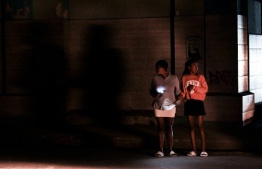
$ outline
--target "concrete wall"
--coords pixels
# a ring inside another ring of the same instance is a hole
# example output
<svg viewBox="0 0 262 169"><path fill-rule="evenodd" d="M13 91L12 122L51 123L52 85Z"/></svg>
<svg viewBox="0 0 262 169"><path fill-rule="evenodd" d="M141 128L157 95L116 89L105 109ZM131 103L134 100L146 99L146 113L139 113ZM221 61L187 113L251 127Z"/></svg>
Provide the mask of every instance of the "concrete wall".
<svg viewBox="0 0 262 169"><path fill-rule="evenodd" d="M36 1L30 5L31 9L30 15L26 15L25 11L15 19L11 17L5 23L5 39L6 79L1 78L2 89L6 87L0 98L1 106L0 114L4 116L21 116L30 114L34 101L28 100L27 93L32 91L39 99L42 91L50 92L50 98L65 106L66 112L74 110L83 110L88 114L93 114L93 109L107 114L111 107L127 112L138 111L152 111L151 98L148 92L151 80L155 72L154 65L158 59L166 59L171 65L170 28L170 0L135 0L93 1L71 0L67 1L55 0L47 1ZM223 14L211 14L205 15L204 0L192 0L180 1L176 0L175 5L175 47L175 72L180 78L187 58L187 39L191 37L198 38L200 42L199 50L200 54L200 72L205 75L209 86L209 92L205 104L208 115L205 120L216 121L238 121L242 119L243 107L243 101L242 96L238 95L238 50L237 17L234 11L235 7L225 10ZM25 85L24 77L29 78L28 73L33 73L28 64L36 49L43 46L42 44L53 46L47 49L51 52L54 46L58 46L64 48L64 53L59 53L59 60L50 52L49 57L52 61L41 62L39 69L43 76L36 79L28 79L35 81L49 81L56 86L65 97L61 101L59 96L51 94L54 88L46 88L41 82L39 93ZM183 103L178 109L177 116L183 116ZM49 72L56 80L44 78L47 74L43 72ZM55 66L60 67L59 71L48 69ZM39 33L34 29L37 25ZM49 102L39 104L45 106ZM44 95L48 101L48 94ZM38 25L34 24L36 20Z"/></svg>

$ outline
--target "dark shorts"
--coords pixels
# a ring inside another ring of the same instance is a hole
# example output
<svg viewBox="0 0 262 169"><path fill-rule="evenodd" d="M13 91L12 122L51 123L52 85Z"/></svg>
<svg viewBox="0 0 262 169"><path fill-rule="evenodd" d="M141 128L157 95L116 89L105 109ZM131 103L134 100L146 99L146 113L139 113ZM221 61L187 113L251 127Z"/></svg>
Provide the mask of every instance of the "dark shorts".
<svg viewBox="0 0 262 169"><path fill-rule="evenodd" d="M190 99L192 100L187 100L184 104L184 115L187 116L193 116L206 115L205 109L204 106L204 102L200 100L196 100Z"/></svg>

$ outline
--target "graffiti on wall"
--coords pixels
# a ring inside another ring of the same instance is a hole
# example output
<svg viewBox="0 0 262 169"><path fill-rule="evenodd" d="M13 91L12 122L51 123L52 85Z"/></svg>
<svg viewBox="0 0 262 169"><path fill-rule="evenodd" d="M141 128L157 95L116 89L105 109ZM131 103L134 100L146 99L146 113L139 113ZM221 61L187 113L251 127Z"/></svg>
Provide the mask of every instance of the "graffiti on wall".
<svg viewBox="0 0 262 169"><path fill-rule="evenodd" d="M209 71L209 76L210 82L209 80L209 85L213 84L215 85L219 85L224 84L228 86L232 86L236 83L236 79L235 77L231 75L231 71L217 71L213 72Z"/></svg>

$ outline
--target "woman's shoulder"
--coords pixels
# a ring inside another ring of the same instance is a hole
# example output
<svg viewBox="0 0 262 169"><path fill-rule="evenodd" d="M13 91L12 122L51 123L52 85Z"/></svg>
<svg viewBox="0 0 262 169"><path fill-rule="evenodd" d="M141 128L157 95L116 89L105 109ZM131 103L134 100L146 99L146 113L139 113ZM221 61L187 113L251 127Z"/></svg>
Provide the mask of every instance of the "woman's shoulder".
<svg viewBox="0 0 262 169"><path fill-rule="evenodd" d="M156 74L158 75L154 75L153 78L162 78L164 77L160 74Z"/></svg>
<svg viewBox="0 0 262 169"><path fill-rule="evenodd" d="M157 81L164 79L163 78L162 76L158 74L159 75L154 75L152 79L154 80L158 80Z"/></svg>
<svg viewBox="0 0 262 169"><path fill-rule="evenodd" d="M204 74L198 73L198 77L204 77L205 78Z"/></svg>
<svg viewBox="0 0 262 169"><path fill-rule="evenodd" d="M190 76L190 74L183 74L182 77L182 79Z"/></svg>
<svg viewBox="0 0 262 169"><path fill-rule="evenodd" d="M178 76L174 74L171 74L170 72L169 76L173 78L178 78Z"/></svg>
<svg viewBox="0 0 262 169"><path fill-rule="evenodd" d="M200 81L205 81L206 79L204 75L205 74L200 74L199 73L198 78Z"/></svg>

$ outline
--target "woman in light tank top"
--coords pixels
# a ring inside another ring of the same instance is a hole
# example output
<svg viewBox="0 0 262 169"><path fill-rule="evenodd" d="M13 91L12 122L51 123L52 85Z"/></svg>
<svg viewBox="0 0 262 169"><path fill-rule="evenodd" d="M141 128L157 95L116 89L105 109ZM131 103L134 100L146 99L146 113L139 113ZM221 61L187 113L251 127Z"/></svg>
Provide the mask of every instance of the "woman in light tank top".
<svg viewBox="0 0 262 169"><path fill-rule="evenodd" d="M158 134L157 132L158 141L158 145L159 145L157 153L154 155L157 157L164 157L164 139L166 135L168 146L168 156L174 156L178 155L173 151L173 123L176 112L176 106L180 104L182 97L180 89L180 84L177 76L167 72L168 64L165 60L160 60L155 63L156 73L157 73L152 79L150 90L150 95L154 98L152 105L153 106L157 124Z"/></svg>

